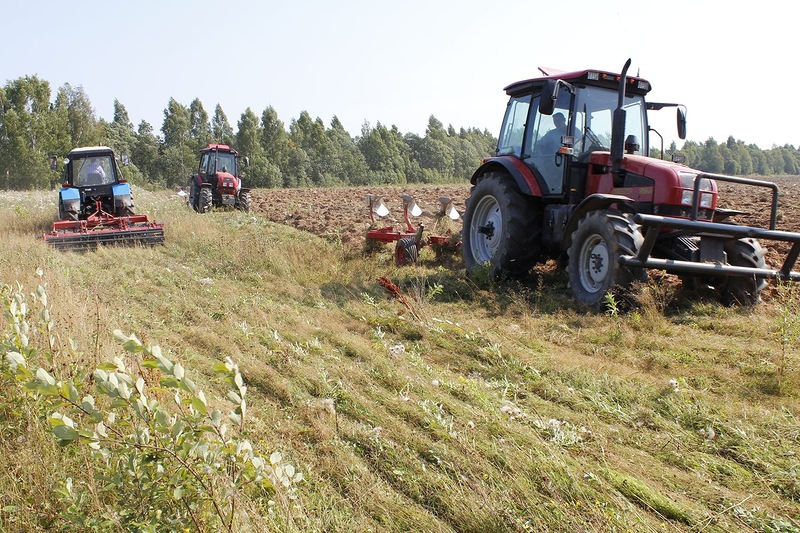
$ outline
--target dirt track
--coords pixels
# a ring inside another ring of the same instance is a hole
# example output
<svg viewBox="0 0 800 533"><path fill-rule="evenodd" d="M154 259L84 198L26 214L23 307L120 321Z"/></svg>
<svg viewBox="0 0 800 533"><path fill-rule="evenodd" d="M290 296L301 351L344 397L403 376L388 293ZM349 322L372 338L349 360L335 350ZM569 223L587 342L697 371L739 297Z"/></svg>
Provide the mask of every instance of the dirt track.
<svg viewBox="0 0 800 533"><path fill-rule="evenodd" d="M461 220L453 221L437 216L440 211L439 197L446 196L452 198L457 211L463 214L470 187L466 182L464 185L431 186L426 185L301 189L261 189L254 191L253 210L275 222L286 224L328 238L337 238L347 245L361 248L365 241L365 235L370 226L369 210L367 206L367 194L380 195L391 214L382 219L376 217L374 227L393 226L396 231L404 228L401 194L412 194L423 211L420 217L412 219L412 224L423 223L435 233L442 234L449 230L457 233L461 228ZM771 203L770 189L744 188L720 182L722 208L745 211L750 214L734 218L740 224L767 227ZM770 177L780 187L780 197L777 229L800 233L800 176ZM789 245L769 242L764 244L768 247L767 263L774 267L778 267Z"/></svg>

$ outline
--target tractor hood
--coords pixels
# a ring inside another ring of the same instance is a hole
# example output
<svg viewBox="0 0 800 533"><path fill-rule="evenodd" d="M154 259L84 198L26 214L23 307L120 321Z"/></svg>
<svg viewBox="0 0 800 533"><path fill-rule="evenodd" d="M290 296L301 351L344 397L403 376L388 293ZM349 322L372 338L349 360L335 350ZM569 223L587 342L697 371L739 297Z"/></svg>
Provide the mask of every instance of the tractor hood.
<svg viewBox="0 0 800 533"><path fill-rule="evenodd" d="M625 154L620 167L623 172L645 177L656 180L677 180L690 182L701 172L685 165L640 155ZM598 167L610 167L611 154L607 151L596 151L591 154L590 163ZM683 186L691 188L691 182Z"/></svg>
<svg viewBox="0 0 800 533"><path fill-rule="evenodd" d="M688 174L696 175L700 172L681 164L639 155L625 155L623 159L622 167L625 171L657 179L660 176L667 174L673 176L678 176Z"/></svg>
<svg viewBox="0 0 800 533"><path fill-rule="evenodd" d="M216 174L217 184L217 188L220 194L234 194L241 186L239 179L231 173L218 171Z"/></svg>

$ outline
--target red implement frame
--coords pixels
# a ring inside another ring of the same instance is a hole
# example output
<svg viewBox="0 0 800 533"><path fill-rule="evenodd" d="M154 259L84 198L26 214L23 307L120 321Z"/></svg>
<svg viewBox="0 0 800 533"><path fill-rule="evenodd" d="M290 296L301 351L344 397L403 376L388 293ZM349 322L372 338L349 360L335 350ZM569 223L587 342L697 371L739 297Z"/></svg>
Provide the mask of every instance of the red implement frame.
<svg viewBox="0 0 800 533"><path fill-rule="evenodd" d="M94 248L99 244L119 244L123 245L146 244L152 245L164 243L164 232L163 225L150 221L146 215L133 215L122 217L117 217L102 210L98 201L96 211L84 220L61 220L54 222L52 232L43 236L43 240L58 249L81 250Z"/></svg>
<svg viewBox="0 0 800 533"><path fill-rule="evenodd" d="M404 206L404 218L406 225L406 232L395 231L391 225L380 229L370 230L367 233L367 239L378 241L384 243L394 242L406 237L415 237L417 232L409 221L408 206ZM370 195L369 200L369 210L371 222L375 223L373 211L374 205L374 199Z"/></svg>

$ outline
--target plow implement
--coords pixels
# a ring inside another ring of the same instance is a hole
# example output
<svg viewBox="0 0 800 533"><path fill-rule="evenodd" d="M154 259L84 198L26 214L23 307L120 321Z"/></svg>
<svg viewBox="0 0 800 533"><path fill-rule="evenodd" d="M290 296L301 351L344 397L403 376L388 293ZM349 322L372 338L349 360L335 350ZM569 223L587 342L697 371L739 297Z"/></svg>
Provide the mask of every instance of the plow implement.
<svg viewBox="0 0 800 533"><path fill-rule="evenodd" d="M107 213L101 212L83 220L62 220L54 222L52 232L43 235L43 239L50 245L59 250L70 251L80 251L96 249L100 245L134 246L163 244L165 239L163 225L149 221L147 215L134 215L123 217L116 217Z"/></svg>
<svg viewBox="0 0 800 533"><path fill-rule="evenodd" d="M433 235L423 239L424 224L419 224L416 230L408 218L411 216L418 217L423 213L411 195L403 194L402 198L404 214L405 229L396 230L391 226L369 230L366 236L367 242L388 243L395 242L395 264L399 266L417 262L420 248L426 245L431 245L438 251L448 249L457 250L461 244L460 240L452 235ZM368 194L367 199L371 223L375 223L375 216L384 217L388 215L389 211L379 196ZM439 216L447 216L453 220L457 220L460 216L453 206L450 198L440 197L441 207Z"/></svg>

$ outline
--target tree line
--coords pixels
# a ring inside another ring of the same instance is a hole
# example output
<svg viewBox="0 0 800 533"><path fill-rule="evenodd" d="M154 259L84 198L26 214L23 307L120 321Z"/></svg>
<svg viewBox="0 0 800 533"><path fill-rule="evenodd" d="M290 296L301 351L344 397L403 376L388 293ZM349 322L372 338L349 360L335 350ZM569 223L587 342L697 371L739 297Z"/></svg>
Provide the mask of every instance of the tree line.
<svg viewBox="0 0 800 533"><path fill-rule="evenodd" d="M286 127L273 107L268 107L258 116L249 107L240 115L235 131L219 103L210 117L199 98L186 106L170 97L159 133L145 120L134 127L123 104L115 99L113 120L97 119L89 99L82 88L66 84L59 88L52 102L49 83L33 75L7 82L0 90L0 188L13 189L46 188L59 179L59 174L50 169L48 160L51 155L65 156L73 147L105 145L130 155L131 165L125 169L126 178L133 183L169 188L185 185L198 166L198 150L212 143L228 144L250 159L245 178L249 187L309 187L417 183L450 183L467 179L484 158L493 153L497 141L489 132L473 128L456 130L431 116L424 136L401 132L395 127L364 123L359 136L352 138L335 115L327 128L320 118L313 119L305 110Z"/></svg>
<svg viewBox="0 0 800 533"><path fill-rule="evenodd" d="M198 150L213 142L230 145L249 158L246 176L248 186L255 188L340 186L415 183L449 183L466 181L484 158L493 154L498 140L486 130L446 127L431 114L424 136L401 132L394 126L363 124L360 135L352 138L335 115L327 127L320 118L313 119L305 110L287 128L270 105L259 116L249 108L240 115L235 131L219 103L210 117L199 98L186 106L170 97L159 133L144 119L134 127L123 104L115 99L112 121L97 118L83 87L63 84L52 99L50 84L34 75L8 81L0 90L0 188L15 189L47 188L61 177L48 166L50 155L63 156L78 146L108 145L118 153L127 152L132 163L126 170L126 178L133 183L155 187L184 186L198 165ZM789 145L764 150L729 137L723 145L709 138L704 144L687 141L679 151L674 142L667 153L683 153L689 166L710 172L743 175L800 174L800 151ZM660 158L660 150L654 148L653 155Z"/></svg>

